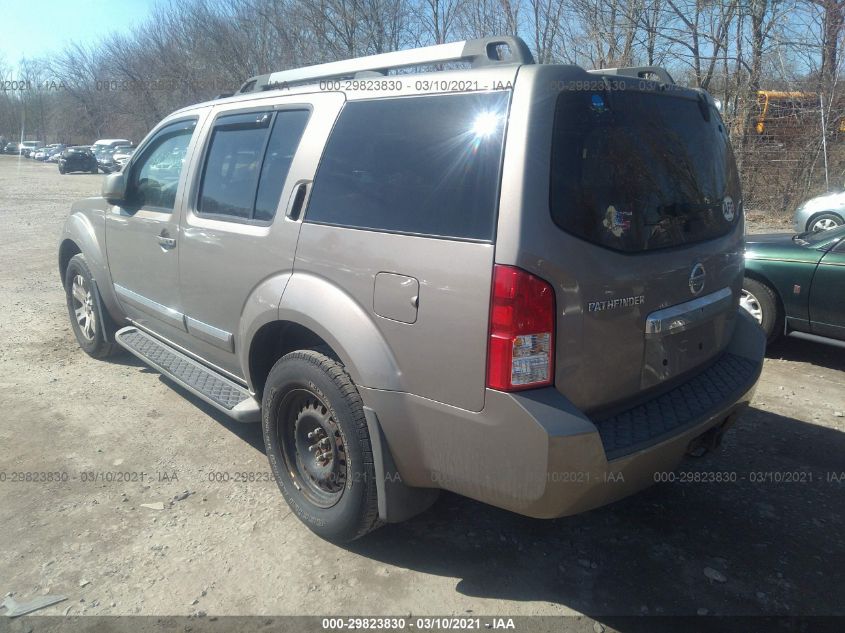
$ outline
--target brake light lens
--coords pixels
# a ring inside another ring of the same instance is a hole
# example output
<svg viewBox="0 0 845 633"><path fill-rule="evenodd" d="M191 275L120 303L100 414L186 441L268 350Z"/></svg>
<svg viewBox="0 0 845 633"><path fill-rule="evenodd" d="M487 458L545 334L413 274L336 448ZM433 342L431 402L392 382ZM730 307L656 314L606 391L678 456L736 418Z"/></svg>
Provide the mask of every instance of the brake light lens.
<svg viewBox="0 0 845 633"><path fill-rule="evenodd" d="M492 285L490 327L488 350L487 385L491 389L510 391L547 386L553 384L555 305L553 288L546 282L519 268L495 264Z"/></svg>

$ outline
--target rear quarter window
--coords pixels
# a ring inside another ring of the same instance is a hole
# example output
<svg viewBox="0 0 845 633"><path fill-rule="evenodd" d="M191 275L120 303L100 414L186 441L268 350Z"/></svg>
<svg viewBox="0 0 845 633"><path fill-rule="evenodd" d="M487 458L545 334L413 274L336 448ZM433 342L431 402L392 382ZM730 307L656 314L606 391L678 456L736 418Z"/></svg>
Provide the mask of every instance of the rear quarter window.
<svg viewBox="0 0 845 633"><path fill-rule="evenodd" d="M480 94L439 95L350 102L344 108L329 139L317 172L305 219L309 222L372 230L459 239L490 241L494 238L499 183L509 92L493 92Z"/></svg>

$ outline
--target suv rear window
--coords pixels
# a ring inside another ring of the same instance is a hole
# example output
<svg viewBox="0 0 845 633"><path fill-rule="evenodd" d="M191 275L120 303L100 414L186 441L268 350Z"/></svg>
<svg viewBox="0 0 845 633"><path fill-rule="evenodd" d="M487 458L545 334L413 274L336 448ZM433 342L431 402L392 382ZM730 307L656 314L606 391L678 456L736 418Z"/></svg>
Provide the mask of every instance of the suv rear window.
<svg viewBox="0 0 845 633"><path fill-rule="evenodd" d="M639 252L695 243L722 236L730 232L740 212L740 189L733 155L719 116L705 101L661 93L615 90L611 91L564 91L558 96L553 134L550 197L551 215L556 224L567 232L601 246L625 252Z"/></svg>
<svg viewBox="0 0 845 633"><path fill-rule="evenodd" d="M499 179L509 92L491 92L482 94L444 95L350 102L344 108L328 142L317 173L306 216L308 222L398 233L487 241L494 239Z"/></svg>

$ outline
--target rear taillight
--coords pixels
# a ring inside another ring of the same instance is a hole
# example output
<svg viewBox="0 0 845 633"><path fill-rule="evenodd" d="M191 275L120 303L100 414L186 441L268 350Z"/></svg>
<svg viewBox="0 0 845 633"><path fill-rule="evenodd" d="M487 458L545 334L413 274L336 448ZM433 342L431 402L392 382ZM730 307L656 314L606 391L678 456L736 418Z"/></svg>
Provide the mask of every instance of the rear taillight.
<svg viewBox="0 0 845 633"><path fill-rule="evenodd" d="M523 270L511 266L495 265L492 286L489 344L488 349L487 385L491 389L509 391L546 386L553 383L555 307L553 288L546 282Z"/></svg>

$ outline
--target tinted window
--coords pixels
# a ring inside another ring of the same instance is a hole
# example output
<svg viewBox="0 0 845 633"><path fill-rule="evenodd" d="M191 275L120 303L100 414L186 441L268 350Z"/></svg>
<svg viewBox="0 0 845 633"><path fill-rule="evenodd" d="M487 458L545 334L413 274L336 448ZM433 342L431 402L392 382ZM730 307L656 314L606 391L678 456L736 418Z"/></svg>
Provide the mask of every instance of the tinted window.
<svg viewBox="0 0 845 633"><path fill-rule="evenodd" d="M146 147L142 156L133 168L130 177L129 198L133 206L142 207L153 207L159 210L173 210L179 180L188 146L196 124L195 120L173 123L160 130Z"/></svg>
<svg viewBox="0 0 845 633"><path fill-rule="evenodd" d="M220 117L213 130L203 174L197 208L200 213L230 216L243 219L272 220L295 152L309 115L308 111L282 111L274 114L270 112L232 115Z"/></svg>
<svg viewBox="0 0 845 633"><path fill-rule="evenodd" d="M345 106L328 142L317 173L306 216L306 221L358 228L468 239L493 240L499 177L509 92L431 96L352 102Z"/></svg>
<svg viewBox="0 0 845 633"><path fill-rule="evenodd" d="M255 204L254 219L268 221L273 219L295 153L310 115L308 111L299 110L277 112L264 159Z"/></svg>
<svg viewBox="0 0 845 633"><path fill-rule="evenodd" d="M579 237L614 250L637 252L694 243L724 235L731 230L741 212L739 183L731 149L718 116L712 109L694 99L628 90L624 91L566 91L559 95L553 134L550 201L552 217L561 228Z"/></svg>
<svg viewBox="0 0 845 633"><path fill-rule="evenodd" d="M252 212L266 141L270 131L269 126L272 117L271 113L246 114L220 117L213 131L202 180L198 209L201 213L226 215L249 219Z"/></svg>

